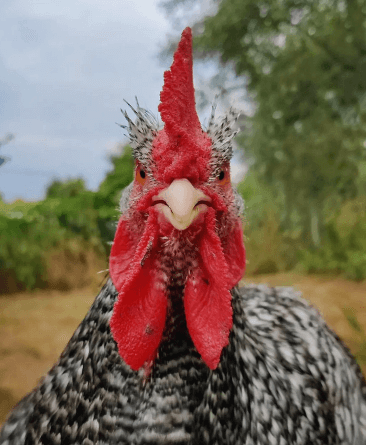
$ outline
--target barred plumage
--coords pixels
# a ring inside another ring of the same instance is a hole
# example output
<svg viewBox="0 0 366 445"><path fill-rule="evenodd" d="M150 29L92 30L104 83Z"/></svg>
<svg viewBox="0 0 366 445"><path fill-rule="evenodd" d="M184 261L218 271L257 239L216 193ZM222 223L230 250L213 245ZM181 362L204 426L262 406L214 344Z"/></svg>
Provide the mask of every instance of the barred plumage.
<svg viewBox="0 0 366 445"><path fill-rule="evenodd" d="M36 389L22 401L10 416L0 435L0 445L61 444L239 444L366 444L366 412L365 382L357 365L347 349L327 326L318 313L289 288L269 288L265 286L248 286L233 290L234 323L228 347L224 350L220 364L216 370L210 371L200 358L189 336L181 307L182 286L172 286L169 291L173 307L155 365L147 380L142 371L132 371L121 359L109 328L109 322L117 292L109 279L96 299L88 314L75 333L57 363Z"/></svg>

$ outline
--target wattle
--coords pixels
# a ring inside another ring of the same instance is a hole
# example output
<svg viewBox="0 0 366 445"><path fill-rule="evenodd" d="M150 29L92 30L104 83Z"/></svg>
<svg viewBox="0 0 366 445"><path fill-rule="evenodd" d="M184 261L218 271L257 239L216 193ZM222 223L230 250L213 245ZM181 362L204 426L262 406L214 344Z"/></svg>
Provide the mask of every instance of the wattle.
<svg viewBox="0 0 366 445"><path fill-rule="evenodd" d="M132 369L137 370L155 358L165 326L168 300L167 287L169 280L169 271L163 270L159 234L158 213L151 207L143 235L136 234L131 228L128 220L122 219L119 223L110 256L110 274L119 294L110 323L112 333L121 356ZM198 253L194 268L186 272L186 280L183 298L187 325L191 338L202 358L211 369L215 369L219 362L222 350L228 343L229 334L232 326L231 289L242 277L245 261L242 235L240 221L232 234L235 243L242 241L234 246L229 242L225 242L225 250L215 230L215 211L211 207L204 216L204 222L196 240ZM228 265L229 252L224 252L232 247L235 252L234 263ZM131 252L136 252L131 262Z"/></svg>

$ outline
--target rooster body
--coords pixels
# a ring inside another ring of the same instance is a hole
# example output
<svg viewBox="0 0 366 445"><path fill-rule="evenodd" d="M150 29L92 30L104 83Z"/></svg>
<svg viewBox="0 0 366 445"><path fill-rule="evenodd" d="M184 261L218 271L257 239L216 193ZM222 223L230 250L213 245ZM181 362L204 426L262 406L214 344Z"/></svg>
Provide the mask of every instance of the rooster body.
<svg viewBox="0 0 366 445"><path fill-rule="evenodd" d="M329 330L319 314L289 288L272 289L265 286L249 286L232 291L233 298L234 320L228 347L224 349L219 366L213 372L203 363L190 338L181 308L182 285L173 285L170 290L172 308L157 358L148 379L144 371L133 371L121 358L109 327L110 317L118 294L110 279L96 299L89 312L74 334L58 362L36 389L20 402L6 423L0 437L0 445L47 444L101 444L318 444L365 444L365 387L359 368L334 333Z"/></svg>
<svg viewBox="0 0 366 445"><path fill-rule="evenodd" d="M36 389L20 402L5 425L0 440L1 445L46 444L101 444L311 444L365 444L365 388L359 368L334 333L329 330L319 314L289 288L272 289L265 286L249 286L232 290L234 319L228 347L224 349L219 366L213 372L203 363L190 338L181 309L182 286L173 285L170 290L172 308L155 364L148 378L143 371L133 371L121 358L109 327L110 317L118 294L110 279L96 299L88 314L74 334L58 362Z"/></svg>
<svg viewBox="0 0 366 445"><path fill-rule="evenodd" d="M33 391L16 406L0 432L0 445L218 444L277 445L366 444L366 384L358 366L346 347L327 326L319 314L291 289L260 286L236 287L244 272L245 256L240 217L243 207L242 200L231 186L229 162L232 154L231 142L235 115L233 111L217 125L211 117L206 133L202 131L195 111L191 51L191 34L189 28L184 31L170 71L166 72L159 110L166 127L161 130L149 113L137 106L135 123L125 114L136 163L135 180L122 194L120 218L110 256L110 278L106 283L56 364Z"/></svg>

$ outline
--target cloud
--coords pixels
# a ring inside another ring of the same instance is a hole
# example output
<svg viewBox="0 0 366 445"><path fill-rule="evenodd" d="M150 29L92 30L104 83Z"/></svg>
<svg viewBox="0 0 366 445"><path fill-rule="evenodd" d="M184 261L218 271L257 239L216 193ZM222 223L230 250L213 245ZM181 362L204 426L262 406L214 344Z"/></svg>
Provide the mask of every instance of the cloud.
<svg viewBox="0 0 366 445"><path fill-rule="evenodd" d="M108 157L119 142L126 142L125 133L116 123L125 123L119 108L126 108L123 98L133 104L137 95L141 106L156 114L162 85L164 68L160 64L157 56L170 27L163 14L156 6L159 0L110 0L103 2L99 0L71 0L55 1L3 0L0 4L0 139L9 132L15 134L15 139L0 149L0 155L10 156L12 160L0 167L0 191L8 202L18 198L29 200L38 200L43 198L46 185L55 177L65 178L83 176L89 188L96 189L110 167ZM207 73L211 65L195 64L196 86L201 89L206 77L200 82L200 73ZM201 121L206 124L209 111Z"/></svg>
<svg viewBox="0 0 366 445"><path fill-rule="evenodd" d="M8 202L18 197L30 200L42 199L46 185L55 173L61 177L74 176L84 176L91 187L95 189L109 167L107 158L112 142L124 140L124 132L114 123L124 121L119 109L124 106L123 99L133 102L136 94L139 98L141 105L156 112L163 79L163 71L157 59L158 47L164 40L169 26L152 1L102 1L96 0L30 2L26 0L0 2L0 74L0 137L11 131L16 135L15 140L1 148L1 154L11 156L12 160L0 168L0 191Z"/></svg>

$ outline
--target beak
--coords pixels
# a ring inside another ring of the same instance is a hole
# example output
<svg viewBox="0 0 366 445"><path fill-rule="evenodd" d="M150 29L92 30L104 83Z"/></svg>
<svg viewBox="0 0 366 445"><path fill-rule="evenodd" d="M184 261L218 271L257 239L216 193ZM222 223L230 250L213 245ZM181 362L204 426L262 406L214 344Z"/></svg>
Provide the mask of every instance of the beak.
<svg viewBox="0 0 366 445"><path fill-rule="evenodd" d="M157 207L157 210L162 212L166 218L176 229L181 230L187 229L200 212L206 211L211 204L211 199L200 190L193 187L190 181L186 179L179 179L172 182L169 187L161 191L158 195L153 198L153 205Z"/></svg>

